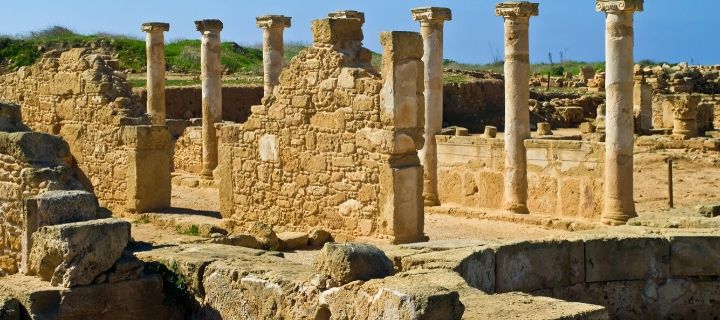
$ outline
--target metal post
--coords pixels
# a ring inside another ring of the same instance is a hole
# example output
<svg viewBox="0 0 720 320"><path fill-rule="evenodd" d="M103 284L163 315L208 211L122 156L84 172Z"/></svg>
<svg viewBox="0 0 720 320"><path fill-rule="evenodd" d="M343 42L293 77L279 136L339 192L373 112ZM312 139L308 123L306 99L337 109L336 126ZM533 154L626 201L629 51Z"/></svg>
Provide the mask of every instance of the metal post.
<svg viewBox="0 0 720 320"><path fill-rule="evenodd" d="M673 160L669 157L666 162L667 162L668 166L668 196L669 196L668 200L669 208L674 208L673 197L673 173L672 168Z"/></svg>

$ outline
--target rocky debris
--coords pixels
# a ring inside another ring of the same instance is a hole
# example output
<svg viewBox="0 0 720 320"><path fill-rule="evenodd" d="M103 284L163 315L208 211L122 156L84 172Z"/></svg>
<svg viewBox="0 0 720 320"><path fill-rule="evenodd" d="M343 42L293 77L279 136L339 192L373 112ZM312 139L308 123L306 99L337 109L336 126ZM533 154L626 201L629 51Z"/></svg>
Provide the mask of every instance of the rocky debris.
<svg viewBox="0 0 720 320"><path fill-rule="evenodd" d="M35 232L32 237L33 243L29 259L29 275L36 275L56 286L73 287L92 284L99 275L111 269L116 262L121 256L130 238L130 223L115 219L104 219L84 222L73 223L42 227Z"/></svg>
<svg viewBox="0 0 720 320"><path fill-rule="evenodd" d="M277 235L283 245L283 248L288 251L293 250L304 249L308 247L309 242L309 238L307 233L301 232L285 232L277 234Z"/></svg>
<svg viewBox="0 0 720 320"><path fill-rule="evenodd" d="M333 241L333 237L332 236L328 231L321 229L313 229L309 234L309 243L311 247L317 248L322 247L325 243Z"/></svg>
<svg viewBox="0 0 720 320"><path fill-rule="evenodd" d="M250 235L246 234L242 234L230 235L226 236L218 234L219 236L215 237L207 242L214 244L219 244L237 246L255 249L262 249L263 245L254 237Z"/></svg>
<svg viewBox="0 0 720 320"><path fill-rule="evenodd" d="M708 218L711 218L715 217L720 216L720 203L711 203L713 204L709 204L699 205L695 207L696 210L699 214Z"/></svg>
<svg viewBox="0 0 720 320"><path fill-rule="evenodd" d="M366 244L348 243L344 244L326 243L315 260L314 265L314 270L320 274L325 275L338 282L344 284L357 280L361 280L365 281L377 278L383 278L392 275L393 271L393 263L385 254L385 253L376 247Z"/></svg>
<svg viewBox="0 0 720 320"><path fill-rule="evenodd" d="M282 250L282 243L273 229L272 226L266 224L259 221L255 221L252 225L249 230L250 235L252 235L261 245L263 249L274 250Z"/></svg>

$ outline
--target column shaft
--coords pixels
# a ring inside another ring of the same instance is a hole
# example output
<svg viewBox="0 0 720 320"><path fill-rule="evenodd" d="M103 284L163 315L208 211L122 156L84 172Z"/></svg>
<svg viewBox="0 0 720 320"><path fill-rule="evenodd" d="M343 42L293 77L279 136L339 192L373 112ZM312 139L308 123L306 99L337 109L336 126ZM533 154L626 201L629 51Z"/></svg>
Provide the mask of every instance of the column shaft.
<svg viewBox="0 0 720 320"><path fill-rule="evenodd" d="M530 138L529 117L529 41L528 37L529 17L505 17L505 64L504 68L505 80L505 128L504 132L505 146L504 191L504 208L509 211L517 213L528 213L527 203L528 193L526 149L524 145L524 140Z"/></svg>
<svg viewBox="0 0 720 320"><path fill-rule="evenodd" d="M202 127L203 149L203 166L202 177L212 179L213 175L213 170L217 167L218 161L218 145L215 124L222 121L222 84L221 79L222 73L220 55L221 51L220 30L210 30L202 32L201 59L202 85Z"/></svg>
<svg viewBox="0 0 720 320"><path fill-rule="evenodd" d="M265 28L263 34L263 56L264 78L264 96L269 97L272 93L274 88L279 82L280 74L282 70L284 58L284 39L283 35L284 31L284 27L275 27L273 28Z"/></svg>
<svg viewBox="0 0 720 320"><path fill-rule="evenodd" d="M633 48L634 43L633 26L633 11L608 11L606 18L606 106L605 126L606 134L605 175L605 197L604 212L602 216L603 223L614 225L625 224L628 219L636 216L633 198L633 159L634 139L633 116Z"/></svg>
<svg viewBox="0 0 720 320"><path fill-rule="evenodd" d="M424 53L422 59L425 66L425 86L424 90L425 100L425 120L424 147L419 152L419 156L424 169L424 188L423 196L425 205L439 205L438 197L437 156L437 148L435 137L442 129L443 107L443 22L421 22L421 34L423 38Z"/></svg>

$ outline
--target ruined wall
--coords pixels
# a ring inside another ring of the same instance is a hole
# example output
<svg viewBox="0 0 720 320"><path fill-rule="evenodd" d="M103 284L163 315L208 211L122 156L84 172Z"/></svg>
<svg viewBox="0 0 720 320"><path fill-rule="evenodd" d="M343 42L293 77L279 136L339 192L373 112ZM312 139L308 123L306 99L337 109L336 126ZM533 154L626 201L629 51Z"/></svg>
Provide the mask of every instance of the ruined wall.
<svg viewBox="0 0 720 320"><path fill-rule="evenodd" d="M318 226L351 236L383 236L399 242L422 239L422 170L416 152L423 144L422 136L424 118L422 40L417 33L383 33L382 40L384 47L382 79L370 64L370 51L362 47L361 20L333 18L313 21L314 45L300 52L283 72L272 96L262 105L252 107L252 114L244 124L225 125L220 132L220 168L222 179L220 186L222 215L245 222L263 221L280 228L305 230Z"/></svg>
<svg viewBox="0 0 720 320"><path fill-rule="evenodd" d="M169 138L166 127L135 126L147 123L143 106L132 99L131 85L125 81L125 74L113 70L114 62L84 49L72 49L64 52L52 51L34 65L22 68L16 72L0 76L0 98L15 102L22 106L22 116L28 126L36 131L60 135L68 142L75 164L76 174L87 190L95 193L103 205L115 211L140 211L169 205L169 158ZM149 183L156 192L145 195L138 187ZM138 175L139 171L146 170L146 175Z"/></svg>
<svg viewBox="0 0 720 320"><path fill-rule="evenodd" d="M226 121L238 122L243 123L250 114L250 108L251 106L260 104L263 94L263 87L231 86L224 86L222 89L222 119ZM202 91L200 87L167 87L165 94L167 119L182 119L201 118L202 95ZM135 90L139 98L140 104L145 105L147 97L147 91L144 89Z"/></svg>
<svg viewBox="0 0 720 320"><path fill-rule="evenodd" d="M567 141L530 139L525 142L528 158L528 173L529 193L528 206L531 212L550 215L599 220L602 209L603 198L603 177L604 145L600 143L581 141ZM438 136L438 163L440 199L443 205L454 205L498 209L502 208L503 189L504 144L502 139L489 139L478 136Z"/></svg>
<svg viewBox="0 0 720 320"><path fill-rule="evenodd" d="M189 126L182 130L182 135L178 136L173 145L173 171L178 172L184 172L198 174L202 172L202 126Z"/></svg>
<svg viewBox="0 0 720 320"><path fill-rule="evenodd" d="M70 157L68 145L59 137L30 131L20 120L20 110L18 106L0 102L0 276L17 273L21 260L23 230L26 226L24 213L25 201L30 198L46 191L82 189L81 184L70 176L71 170L67 165Z"/></svg>
<svg viewBox="0 0 720 320"><path fill-rule="evenodd" d="M449 126L458 126L468 128L470 132L482 132L486 125L501 127L504 125L504 84L503 80L493 79L480 79L475 81L466 83L446 83L444 87L443 110L443 119L444 127Z"/></svg>

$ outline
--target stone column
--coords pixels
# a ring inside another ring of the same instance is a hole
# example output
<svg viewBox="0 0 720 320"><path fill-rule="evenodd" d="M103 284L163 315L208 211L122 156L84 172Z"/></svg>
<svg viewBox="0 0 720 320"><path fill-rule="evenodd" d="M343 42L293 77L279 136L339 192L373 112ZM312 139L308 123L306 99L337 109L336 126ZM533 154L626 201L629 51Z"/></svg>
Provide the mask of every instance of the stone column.
<svg viewBox="0 0 720 320"><path fill-rule="evenodd" d="M147 74L147 112L152 125L165 125L166 112L165 97L165 73L166 69L164 47L164 32L169 31L169 23L150 22L142 24L142 31L147 33L146 38Z"/></svg>
<svg viewBox="0 0 720 320"><path fill-rule="evenodd" d="M425 98L425 121L424 134L425 140L423 148L419 154L424 170L424 186L423 191L424 205L428 206L439 205L437 185L437 148L435 137L442 129L443 102L443 28L444 22L453 19L449 8L428 7L411 9L413 19L420 22L424 49L423 60L425 68L424 92Z"/></svg>
<svg viewBox="0 0 720 320"><path fill-rule="evenodd" d="M284 40L283 35L284 29L291 27L291 18L280 15L268 15L255 18L257 27L263 29L263 57L264 79L264 96L269 97L272 93L273 89L279 82L280 74L282 70L284 59Z"/></svg>
<svg viewBox="0 0 720 320"><path fill-rule="evenodd" d="M529 40L528 36L530 16L538 16L538 4L524 1L499 3L496 7L496 15L504 17L505 29L505 65L504 69L505 81L505 128L504 132L505 144L504 193L504 209L516 213L525 214L529 213L527 206L528 191L527 172L527 158L524 140L530 138L529 107L529 81L530 77L529 52Z"/></svg>
<svg viewBox="0 0 720 320"><path fill-rule="evenodd" d="M606 133L605 180L605 196L604 211L601 219L603 223L611 225L623 225L631 218L636 216L633 194L633 150L634 146L633 109L633 77L634 73L633 50L634 43L633 16L634 12L643 10L643 0L597 0L596 5L597 10L606 12L606 105L605 128Z"/></svg>
<svg viewBox="0 0 720 320"><path fill-rule="evenodd" d="M218 145L215 124L222 121L222 84L221 47L220 32L223 28L223 23L219 20L203 20L195 22L197 30L202 33L201 58L202 88L202 127L203 149L203 170L201 174L202 178L212 180L213 178L213 170L217 167L218 161Z"/></svg>
<svg viewBox="0 0 720 320"><path fill-rule="evenodd" d="M698 135L698 129L697 120L698 106L701 100L701 96L698 95L682 94L667 96L667 100L671 105L671 109L673 116L673 128L672 135L677 138L682 139L687 139L699 136Z"/></svg>

